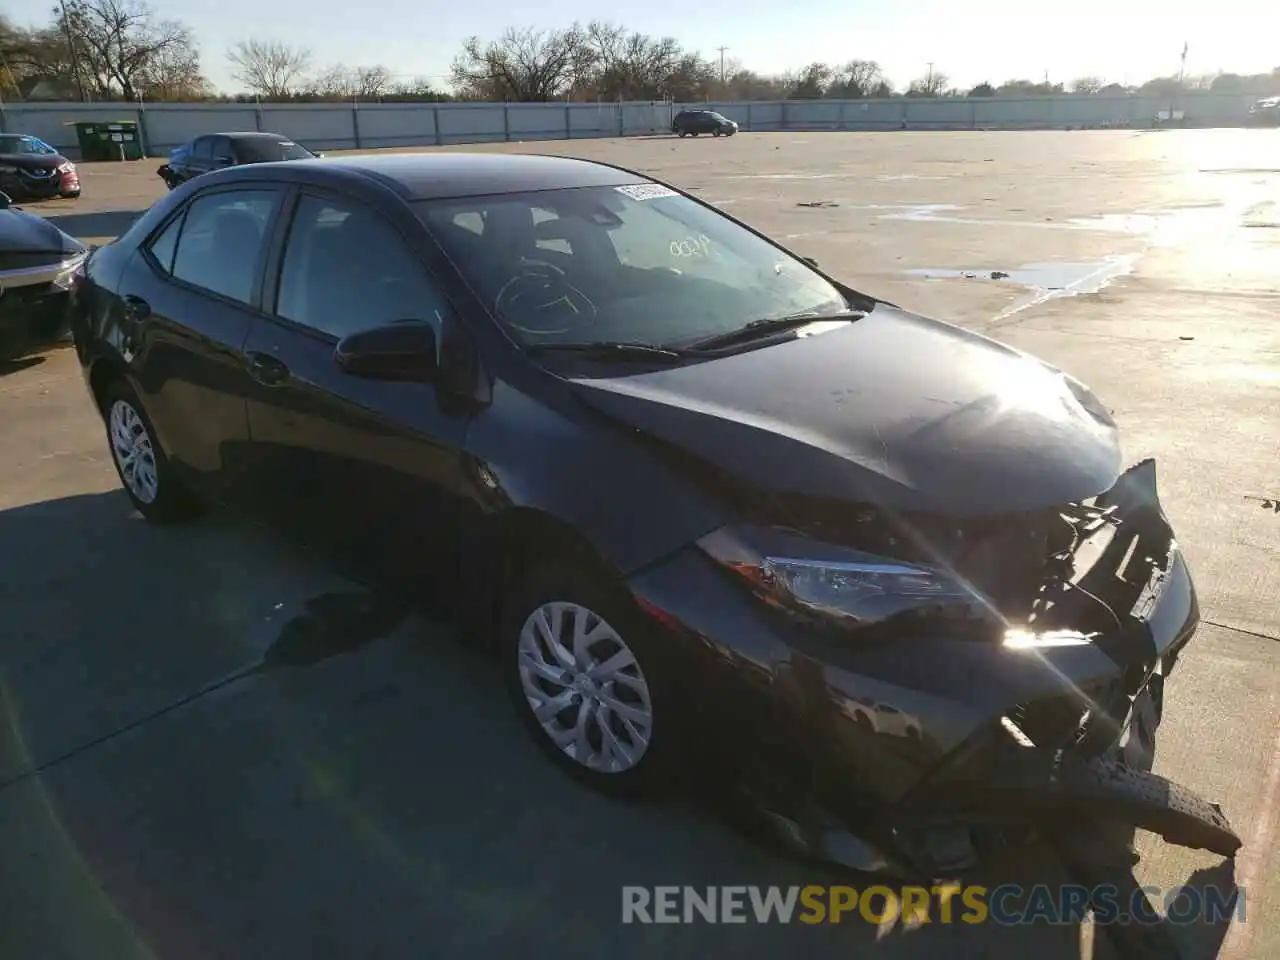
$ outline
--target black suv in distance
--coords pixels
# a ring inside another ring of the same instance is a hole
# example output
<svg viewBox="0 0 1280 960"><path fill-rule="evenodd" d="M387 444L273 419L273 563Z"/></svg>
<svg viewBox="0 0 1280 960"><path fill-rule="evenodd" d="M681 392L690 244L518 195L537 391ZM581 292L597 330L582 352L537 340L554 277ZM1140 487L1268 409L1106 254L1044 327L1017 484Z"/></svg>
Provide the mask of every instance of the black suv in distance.
<svg viewBox="0 0 1280 960"><path fill-rule="evenodd" d="M170 190L195 177L213 170L243 164L308 159L320 156L280 134L268 132L233 132L201 135L171 151L169 162L161 166L157 171Z"/></svg>
<svg viewBox="0 0 1280 960"><path fill-rule="evenodd" d="M675 116L672 123L672 132L681 137L688 135L697 136L701 133L709 133L715 136L731 136L738 131L738 124L716 112L707 110L684 110Z"/></svg>

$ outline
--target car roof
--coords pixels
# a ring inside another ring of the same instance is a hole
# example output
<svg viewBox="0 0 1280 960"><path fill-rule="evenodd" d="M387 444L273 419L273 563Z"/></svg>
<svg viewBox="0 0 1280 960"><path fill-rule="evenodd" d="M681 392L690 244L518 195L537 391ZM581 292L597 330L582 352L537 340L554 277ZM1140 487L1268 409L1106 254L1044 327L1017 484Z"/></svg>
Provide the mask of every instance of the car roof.
<svg viewBox="0 0 1280 960"><path fill-rule="evenodd" d="M267 167L283 178L327 182L352 177L363 177L377 180L407 200L426 200L599 186L612 186L653 182L634 172L581 159L546 155L442 152L359 155L253 165L259 174ZM247 177L253 174L245 168Z"/></svg>
<svg viewBox="0 0 1280 960"><path fill-rule="evenodd" d="M278 133L262 131L233 131L231 132L217 132L199 135L203 137L224 137L241 140L263 139L277 142L282 141L293 142L290 138Z"/></svg>

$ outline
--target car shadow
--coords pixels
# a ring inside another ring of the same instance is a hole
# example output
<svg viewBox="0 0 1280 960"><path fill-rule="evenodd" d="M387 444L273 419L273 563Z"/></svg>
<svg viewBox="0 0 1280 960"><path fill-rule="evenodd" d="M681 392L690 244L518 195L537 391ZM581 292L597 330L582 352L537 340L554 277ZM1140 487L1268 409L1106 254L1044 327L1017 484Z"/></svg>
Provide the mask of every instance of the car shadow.
<svg viewBox="0 0 1280 960"><path fill-rule="evenodd" d="M15 358L6 358L0 357L0 377L17 373L39 365L45 362L45 357L37 355L32 356L22 356Z"/></svg>
<svg viewBox="0 0 1280 960"><path fill-rule="evenodd" d="M86 238L117 237L127 230L146 210L120 210L80 213L45 212L42 208L40 215L66 233L78 239Z"/></svg>
<svg viewBox="0 0 1280 960"><path fill-rule="evenodd" d="M0 925L14 956L144 956L401 957L472 957L477 955L772 958L803 947L808 956L1079 958L1079 924L999 926L952 921L869 923L855 911L840 922L623 924L623 886L848 885L862 892L877 879L779 856L744 838L707 807L681 799L641 804L609 800L581 788L544 760L520 727L490 657L467 647L447 628L388 597L374 584L354 584L327 571L328 559L256 523L222 513L185 527L159 528L140 521L119 489L0 510L0 542L24 546L0 556L0 845L10 869L0 871ZM1062 884L1051 856L1031 855L995 864L973 883ZM1210 929L1179 937L1197 949L1183 960L1213 957L1222 933Z"/></svg>

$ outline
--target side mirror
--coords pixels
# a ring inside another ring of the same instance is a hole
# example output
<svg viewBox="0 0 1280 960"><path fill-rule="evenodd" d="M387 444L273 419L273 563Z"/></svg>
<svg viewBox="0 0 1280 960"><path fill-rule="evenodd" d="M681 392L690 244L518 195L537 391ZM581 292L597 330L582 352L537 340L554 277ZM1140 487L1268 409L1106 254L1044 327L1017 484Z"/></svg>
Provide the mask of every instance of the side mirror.
<svg viewBox="0 0 1280 960"><path fill-rule="evenodd" d="M313 156L316 158L322 158L326 155L322 152L314 152Z"/></svg>
<svg viewBox="0 0 1280 960"><path fill-rule="evenodd" d="M0 210L7 209L12 205L12 199L6 194L0 191Z"/></svg>
<svg viewBox="0 0 1280 960"><path fill-rule="evenodd" d="M371 379L405 381L426 381L433 378L438 368L437 343L434 329L428 323L411 321L372 328L352 334L342 339L335 348L335 361L342 370L351 375Z"/></svg>

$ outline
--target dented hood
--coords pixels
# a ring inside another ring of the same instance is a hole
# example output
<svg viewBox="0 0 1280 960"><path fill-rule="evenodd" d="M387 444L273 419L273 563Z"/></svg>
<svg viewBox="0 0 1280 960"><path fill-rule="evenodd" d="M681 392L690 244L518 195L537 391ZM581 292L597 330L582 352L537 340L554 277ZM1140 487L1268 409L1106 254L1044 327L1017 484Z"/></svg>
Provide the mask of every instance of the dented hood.
<svg viewBox="0 0 1280 960"><path fill-rule="evenodd" d="M962 515L1005 513L1035 509L1087 498L1109 489L1118 479L1121 461L1114 422L1089 391L1073 379L1018 351L964 330L882 304L856 323L815 323L794 340L733 355L645 373L571 380L581 399L607 416L712 464L762 491L794 493Z"/></svg>

